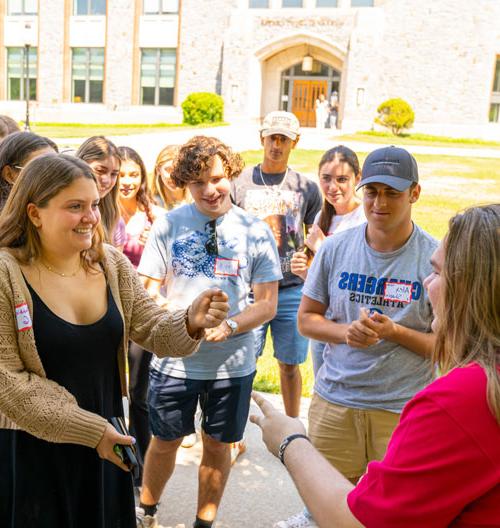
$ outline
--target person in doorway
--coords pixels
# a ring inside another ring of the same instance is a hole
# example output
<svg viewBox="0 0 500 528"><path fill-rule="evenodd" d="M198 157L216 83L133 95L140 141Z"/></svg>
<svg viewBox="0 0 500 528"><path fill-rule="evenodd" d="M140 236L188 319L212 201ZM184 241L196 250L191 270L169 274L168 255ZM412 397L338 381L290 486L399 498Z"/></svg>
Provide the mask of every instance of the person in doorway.
<svg viewBox="0 0 500 528"><path fill-rule="evenodd" d="M316 124L316 128L321 130L325 128L328 119L329 113L329 104L324 94L322 92L318 97L315 102L315 110Z"/></svg>
<svg viewBox="0 0 500 528"><path fill-rule="evenodd" d="M308 340L299 333L297 326L297 315L302 293L303 279L291 272L291 260L294 253L304 248L304 230L309 230L322 204L320 190L315 182L288 167L289 156L299 141L299 123L294 114L278 111L269 113L265 118L260 133L261 142L264 149L262 163L245 170L238 179L233 182L232 194L233 202L250 213L268 222L279 241L278 248L283 276L279 286L277 315L270 322L263 325L256 332L258 356L262 354L269 325L271 329L275 356L279 363L281 389L286 412L290 416L295 417L299 416L302 385L302 381L299 365L306 360L308 348Z"/></svg>
<svg viewBox="0 0 500 528"><path fill-rule="evenodd" d="M366 473L356 485L350 482L311 445L300 422L284 417L259 395L254 396L265 416L250 416L263 430L263 438L269 450L280 457L291 475L303 499L321 528L377 528L381 527L432 528L487 526L492 528L500 526L500 280L500 203L471 208L451 219L448 233L431 258L432 270L424 281L434 312L432 327L437 336L431 362L438 365L441 377L413 397L405 407L382 460L369 463ZM376 329L376 323L366 320L366 329Z"/></svg>
<svg viewBox="0 0 500 528"><path fill-rule="evenodd" d="M162 492L174 469L176 454L183 437L194 432L194 420L198 402L202 411L202 434L203 452L199 473L197 513L193 528L208 528L212 526L229 475L231 458L230 446L242 438L249 411L250 394L256 366L255 339L251 330L273 318L276 312L278 281L282 276L276 247L268 225L230 203L230 182L239 175L244 166L241 157L215 138L196 136L182 147L174 165L171 176L176 186L188 188L195 202L174 209L154 223L137 271L145 277L148 290L156 298L160 298L160 288L166 284L166 306L185 307L201 288L218 286L229 295L230 315L219 327L207 332L205 340L196 356L179 360L152 360L150 372L149 405L150 422L153 435L146 457L137 526L150 528L157 525L157 508ZM254 295L254 302L249 301L251 288Z"/></svg>

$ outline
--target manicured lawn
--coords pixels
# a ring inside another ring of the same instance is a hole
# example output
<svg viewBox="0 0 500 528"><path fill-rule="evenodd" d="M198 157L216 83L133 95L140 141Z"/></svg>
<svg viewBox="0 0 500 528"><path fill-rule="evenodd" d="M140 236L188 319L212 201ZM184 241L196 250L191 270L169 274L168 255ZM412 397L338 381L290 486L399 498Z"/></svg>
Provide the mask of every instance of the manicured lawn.
<svg viewBox="0 0 500 528"><path fill-rule="evenodd" d="M486 140L466 138L457 138L442 136L438 136L416 133L403 134L402 136L394 136L391 132L371 131L359 132L353 134L345 134L337 138L339 142L346 141L359 141L371 143L407 145L422 145L439 147L443 147L496 148L500 149L500 142Z"/></svg>
<svg viewBox="0 0 500 528"><path fill-rule="evenodd" d="M55 138L88 137L99 135L111 136L139 134L158 133L164 132L168 130L190 128L202 128L227 125L227 123L209 123L211 124L193 126L180 124L153 124L149 125L133 124L108 125L102 124L88 124L68 123L64 124L54 123L32 123L31 128L32 132L44 136Z"/></svg>
<svg viewBox="0 0 500 528"><path fill-rule="evenodd" d="M422 192L419 200L413 208L413 219L425 230L440 240L446 234L448 219L461 209L482 203L500 203L500 159L472 158L445 156L417 155ZM272 346L269 338L263 356L258 363L258 371L254 386L259 390L271 392L279 392L279 374L277 364L272 355ZM315 178L317 170L317 164L323 152L316 151L294 150L290 160L290 166ZM309 356L307 362L301 367L304 381L302 394L309 397L313 385L312 364ZM256 164L262 160L262 151L247 151L242 153L247 165ZM366 157L366 153L358 153L361 164Z"/></svg>

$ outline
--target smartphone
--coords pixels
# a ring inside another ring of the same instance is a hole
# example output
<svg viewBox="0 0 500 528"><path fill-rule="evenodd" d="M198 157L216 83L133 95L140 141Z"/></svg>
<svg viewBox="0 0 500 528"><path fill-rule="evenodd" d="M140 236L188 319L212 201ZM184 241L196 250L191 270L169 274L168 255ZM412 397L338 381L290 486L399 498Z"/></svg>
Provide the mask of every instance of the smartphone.
<svg viewBox="0 0 500 528"><path fill-rule="evenodd" d="M139 478L139 467L135 445L125 445L115 444L114 449L115 453L120 457L123 462L129 469L134 479ZM125 421L123 417L113 417L108 420L118 432L123 435L130 436L125 424Z"/></svg>

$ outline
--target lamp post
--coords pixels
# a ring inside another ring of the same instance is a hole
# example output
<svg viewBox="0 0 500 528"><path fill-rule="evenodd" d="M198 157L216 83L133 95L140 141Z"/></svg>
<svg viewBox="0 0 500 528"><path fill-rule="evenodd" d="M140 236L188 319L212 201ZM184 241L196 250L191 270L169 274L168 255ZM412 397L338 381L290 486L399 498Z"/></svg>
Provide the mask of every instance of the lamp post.
<svg viewBox="0 0 500 528"><path fill-rule="evenodd" d="M25 96L26 106L25 125L24 130L30 133L29 111L30 89L30 83L29 60L29 56L31 44L30 39L31 28L31 24L27 23L25 25L25 43L24 47L25 53Z"/></svg>

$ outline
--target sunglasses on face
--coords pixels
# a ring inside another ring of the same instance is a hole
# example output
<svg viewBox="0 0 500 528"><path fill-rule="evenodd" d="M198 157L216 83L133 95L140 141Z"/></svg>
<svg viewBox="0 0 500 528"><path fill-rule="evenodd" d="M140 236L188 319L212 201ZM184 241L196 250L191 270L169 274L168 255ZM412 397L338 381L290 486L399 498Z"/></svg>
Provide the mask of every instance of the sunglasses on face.
<svg viewBox="0 0 500 528"><path fill-rule="evenodd" d="M205 231L208 235L208 239L205 244L205 248L207 252L210 256L218 256L218 247L216 225L216 219L209 221L205 225Z"/></svg>

